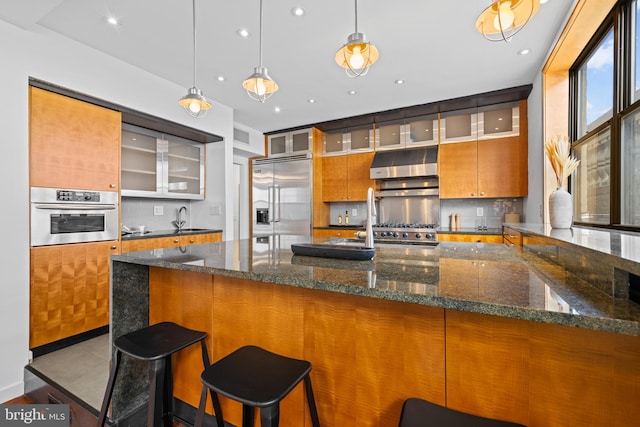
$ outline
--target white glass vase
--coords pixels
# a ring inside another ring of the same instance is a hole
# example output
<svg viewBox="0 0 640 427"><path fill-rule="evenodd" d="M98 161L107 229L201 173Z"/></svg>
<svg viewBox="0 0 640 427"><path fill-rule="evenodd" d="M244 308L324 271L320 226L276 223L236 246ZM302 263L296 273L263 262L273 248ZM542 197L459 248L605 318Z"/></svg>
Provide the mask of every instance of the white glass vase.
<svg viewBox="0 0 640 427"><path fill-rule="evenodd" d="M572 224L573 215L572 198L570 193L560 187L558 188L549 195L549 218L551 227L561 229L571 228Z"/></svg>

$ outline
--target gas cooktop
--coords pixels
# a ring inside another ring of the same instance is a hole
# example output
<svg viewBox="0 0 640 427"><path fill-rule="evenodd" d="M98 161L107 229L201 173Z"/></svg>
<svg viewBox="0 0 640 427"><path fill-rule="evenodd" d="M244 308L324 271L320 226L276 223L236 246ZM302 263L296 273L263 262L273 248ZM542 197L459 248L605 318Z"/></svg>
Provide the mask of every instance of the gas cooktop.
<svg viewBox="0 0 640 427"><path fill-rule="evenodd" d="M437 224L405 223L382 223L371 226L373 227L374 241L385 242L391 241L398 242L436 244L438 241L436 228L439 226Z"/></svg>

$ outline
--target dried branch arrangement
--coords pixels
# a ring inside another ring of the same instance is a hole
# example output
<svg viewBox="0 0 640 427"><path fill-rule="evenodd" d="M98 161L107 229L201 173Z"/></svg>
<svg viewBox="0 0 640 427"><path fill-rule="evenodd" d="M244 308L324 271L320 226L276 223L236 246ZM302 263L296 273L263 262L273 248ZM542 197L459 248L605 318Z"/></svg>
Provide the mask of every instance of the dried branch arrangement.
<svg viewBox="0 0 640 427"><path fill-rule="evenodd" d="M558 188L562 187L565 179L570 176L572 172L576 169L580 162L580 161L570 154L571 145L567 137L555 137L546 142L544 146L546 154L556 175Z"/></svg>

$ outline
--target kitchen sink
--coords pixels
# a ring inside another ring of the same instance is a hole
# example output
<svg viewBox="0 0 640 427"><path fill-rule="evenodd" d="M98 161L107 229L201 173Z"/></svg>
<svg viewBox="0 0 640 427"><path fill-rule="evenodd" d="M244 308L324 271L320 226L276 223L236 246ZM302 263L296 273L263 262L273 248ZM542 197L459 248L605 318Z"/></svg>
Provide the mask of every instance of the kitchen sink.
<svg viewBox="0 0 640 427"><path fill-rule="evenodd" d="M375 248L365 248L362 241L359 246L354 246L340 243L334 244L329 242L325 243L291 244L291 249L295 255L340 259L364 261L373 259L375 252Z"/></svg>

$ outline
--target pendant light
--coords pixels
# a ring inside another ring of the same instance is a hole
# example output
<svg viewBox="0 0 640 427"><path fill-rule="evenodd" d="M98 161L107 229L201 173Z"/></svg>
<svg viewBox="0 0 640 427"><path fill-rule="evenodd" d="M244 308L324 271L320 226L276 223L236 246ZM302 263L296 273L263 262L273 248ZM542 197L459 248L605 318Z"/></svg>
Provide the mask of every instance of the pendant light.
<svg viewBox="0 0 640 427"><path fill-rule="evenodd" d="M363 33L358 33L358 23L357 0L355 0L355 32L348 36L347 43L342 46L337 52L335 58L338 65L344 68L349 77L356 77L366 75L370 66L376 62L379 56L378 49L368 41Z"/></svg>
<svg viewBox="0 0 640 427"><path fill-rule="evenodd" d="M195 0L193 0L193 76L194 86L188 90L186 95L181 98L178 102L185 110L188 114L195 118L201 118L205 116L207 112L212 106L212 105L203 95L201 90L196 87L196 17Z"/></svg>
<svg viewBox="0 0 640 427"><path fill-rule="evenodd" d="M263 103L275 92L278 90L278 86L274 80L269 76L267 68L262 66L262 21L263 13L262 0L260 0L260 23L259 46L259 66L254 68L254 73L245 80L242 85L246 90L248 95L253 99Z"/></svg>
<svg viewBox="0 0 640 427"><path fill-rule="evenodd" d="M487 40L494 41L502 41L509 42L514 35L518 33L537 12L540 6L540 0L492 0L492 4L483 11L476 21L476 28Z"/></svg>

